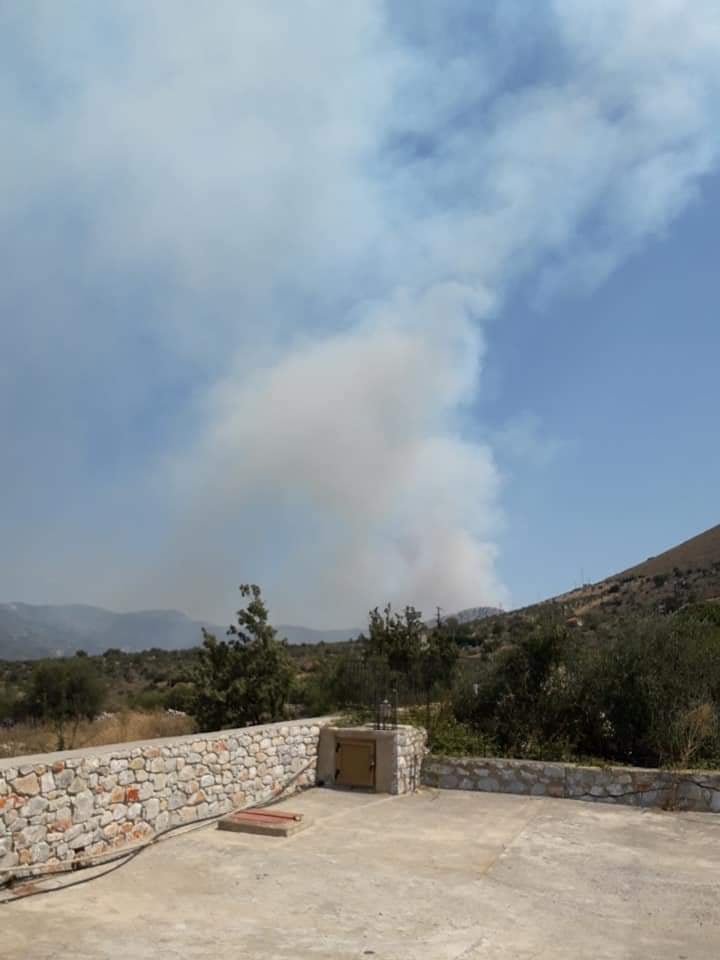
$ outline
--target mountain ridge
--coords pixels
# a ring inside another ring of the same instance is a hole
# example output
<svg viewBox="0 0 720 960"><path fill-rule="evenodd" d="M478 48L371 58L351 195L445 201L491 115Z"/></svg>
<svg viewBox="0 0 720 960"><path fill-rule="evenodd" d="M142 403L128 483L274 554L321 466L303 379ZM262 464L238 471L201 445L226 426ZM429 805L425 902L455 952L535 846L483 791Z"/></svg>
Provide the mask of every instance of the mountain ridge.
<svg viewBox="0 0 720 960"><path fill-rule="evenodd" d="M0 603L0 660L23 660L70 655L82 650L89 654L100 654L113 647L129 653L156 647L165 650L186 649L200 645L203 628L220 637L225 636L227 628L210 622L195 620L180 611L169 609L152 609L119 613L87 604L31 604L18 602ZM363 627L328 629L312 628L294 624L275 624L277 634L293 645L343 642L358 637ZM491 607L471 607L453 615L462 623L498 612Z"/></svg>
<svg viewBox="0 0 720 960"><path fill-rule="evenodd" d="M154 647L165 650L186 649L200 645L204 628L222 638L228 628L205 621L195 620L180 611L169 609L152 609L119 613L87 604L31 604L17 601L0 604L0 659L12 660L33 659L73 654L80 650L97 655L113 648L134 652ZM297 625L278 624L276 628L280 637L284 637L292 644L305 644L342 642L358 635L362 628L321 630Z"/></svg>

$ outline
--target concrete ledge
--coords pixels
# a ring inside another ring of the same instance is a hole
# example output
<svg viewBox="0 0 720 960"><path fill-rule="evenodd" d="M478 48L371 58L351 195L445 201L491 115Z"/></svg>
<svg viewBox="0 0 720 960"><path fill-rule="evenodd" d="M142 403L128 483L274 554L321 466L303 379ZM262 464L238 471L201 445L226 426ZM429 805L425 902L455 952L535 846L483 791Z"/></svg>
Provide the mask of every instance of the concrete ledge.
<svg viewBox="0 0 720 960"><path fill-rule="evenodd" d="M261 812L254 814L250 812L238 812L222 818L217 825L218 829L238 833L278 837L286 837L294 835L312 825L312 820L303 815L289 814L284 818L280 815L268 816L263 816Z"/></svg>
<svg viewBox="0 0 720 960"><path fill-rule="evenodd" d="M441 789L455 789L537 796L546 796L604 803L706 812L720 812L720 771L666 770L653 768L584 766L575 764L499 758L461 758L432 756L425 759L422 770L422 784Z"/></svg>

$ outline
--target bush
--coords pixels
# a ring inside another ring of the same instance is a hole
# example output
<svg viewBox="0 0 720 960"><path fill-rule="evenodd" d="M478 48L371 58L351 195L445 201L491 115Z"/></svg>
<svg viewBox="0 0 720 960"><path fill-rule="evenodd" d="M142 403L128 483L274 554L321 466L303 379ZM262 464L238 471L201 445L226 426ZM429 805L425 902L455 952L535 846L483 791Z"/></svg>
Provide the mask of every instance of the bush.
<svg viewBox="0 0 720 960"><path fill-rule="evenodd" d="M497 746L500 754L566 760L588 756L628 764L681 766L720 757L718 709L720 702L720 629L713 623L683 613L673 617L626 621L616 626L616 635L571 637L561 626L546 619L535 624L523 638L492 656L475 679L457 684L453 696L454 718Z"/></svg>
<svg viewBox="0 0 720 960"><path fill-rule="evenodd" d="M434 707L431 712L429 724L426 711L419 708L408 712L407 722L426 727L428 735L428 747L433 754L448 756L492 756L498 754L498 747L493 739L481 733L468 724L460 721L454 715L451 704L447 703Z"/></svg>
<svg viewBox="0 0 720 960"><path fill-rule="evenodd" d="M192 712L196 696L196 691L193 684L185 682L181 682L174 685L164 696L164 705L166 709L170 709L188 714Z"/></svg>
<svg viewBox="0 0 720 960"><path fill-rule="evenodd" d="M166 705L166 693L153 687L148 687L140 691L128 694L127 702L130 709L133 710L150 712L164 709Z"/></svg>
<svg viewBox="0 0 720 960"><path fill-rule="evenodd" d="M703 623L713 625L720 628L720 603L714 602L707 601L703 602L693 603L683 609L679 617L682 622Z"/></svg>
<svg viewBox="0 0 720 960"><path fill-rule="evenodd" d="M56 733L58 751L73 746L75 737L80 721L84 719L92 720L101 710L105 699L105 691L100 679L87 657L76 657L54 660L41 661L34 667L29 691L25 703L28 716L51 725Z"/></svg>
<svg viewBox="0 0 720 960"><path fill-rule="evenodd" d="M314 670L295 681L291 695L293 702L302 704L303 712L310 716L319 716L328 714L352 704L360 704L358 659L348 652L337 655L322 657Z"/></svg>
<svg viewBox="0 0 720 960"><path fill-rule="evenodd" d="M464 681L455 688L453 699L455 717L495 743L501 752L518 756L553 755L567 752L576 737L578 687L579 677L573 661L577 658L577 643L566 628L554 616L542 619L528 627L528 631L514 643L498 651L488 662L485 669L471 681Z"/></svg>
<svg viewBox="0 0 720 960"><path fill-rule="evenodd" d="M20 703L15 692L6 690L0 687L0 723L10 723L14 721L20 711Z"/></svg>

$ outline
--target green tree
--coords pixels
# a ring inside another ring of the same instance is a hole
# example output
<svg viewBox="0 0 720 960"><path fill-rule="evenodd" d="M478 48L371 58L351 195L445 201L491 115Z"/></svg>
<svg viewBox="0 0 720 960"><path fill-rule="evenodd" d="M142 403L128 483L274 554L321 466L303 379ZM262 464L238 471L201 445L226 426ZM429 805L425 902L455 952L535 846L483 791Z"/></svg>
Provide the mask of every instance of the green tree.
<svg viewBox="0 0 720 960"><path fill-rule="evenodd" d="M424 630L421 612L408 605L401 614L393 613L391 606L388 602L381 615L377 607L369 612L368 636L361 635L360 639L366 660L384 660L392 671L407 673L418 664Z"/></svg>
<svg viewBox="0 0 720 960"><path fill-rule="evenodd" d="M293 669L285 642L278 640L275 629L268 623L268 612L262 599L260 587L253 584L242 584L239 589L243 598L249 598L246 607L237 612L237 624L228 628L228 640L220 640L203 629L203 644L196 681L197 691L193 713L202 730L230 728L282 718L293 678Z"/></svg>
<svg viewBox="0 0 720 960"><path fill-rule="evenodd" d="M363 707L367 692L363 690L364 665L351 650L327 654L320 658L313 670L297 681L297 699L310 716L318 716L330 713L340 708L355 707Z"/></svg>
<svg viewBox="0 0 720 960"><path fill-rule="evenodd" d="M455 708L458 719L468 722L477 730L494 739L502 751L520 756L559 755L573 749L576 733L578 699L576 661L576 643L556 616L549 614L526 624L526 631L513 642L497 650L473 681L455 692Z"/></svg>
<svg viewBox="0 0 720 960"><path fill-rule="evenodd" d="M561 759L592 757L644 765L685 766L692 762L716 762L720 754L720 632L712 610L689 608L671 617L628 617L598 624L595 630L569 630L552 611L526 620L525 632L477 664L479 669L472 681L456 686L453 699L455 717L482 736L491 739L503 754Z"/></svg>
<svg viewBox="0 0 720 960"><path fill-rule="evenodd" d="M73 747L79 724L82 719L92 720L101 711L105 697L104 687L89 659L84 656L64 659L40 661L34 668L26 702L29 715L52 726L57 737L57 750Z"/></svg>
<svg viewBox="0 0 720 960"><path fill-rule="evenodd" d="M427 635L420 653L419 668L422 685L425 695L426 727L430 728L431 712L430 708L433 694L447 692L451 688L460 652L456 640L456 630L457 622L443 620L438 609L435 623Z"/></svg>

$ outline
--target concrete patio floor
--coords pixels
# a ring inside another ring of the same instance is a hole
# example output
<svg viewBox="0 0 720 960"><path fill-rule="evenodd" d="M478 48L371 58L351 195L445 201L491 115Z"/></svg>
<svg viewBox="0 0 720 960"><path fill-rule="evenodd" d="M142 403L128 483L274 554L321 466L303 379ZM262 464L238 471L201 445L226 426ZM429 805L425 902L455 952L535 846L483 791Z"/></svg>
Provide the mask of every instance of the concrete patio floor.
<svg viewBox="0 0 720 960"><path fill-rule="evenodd" d="M561 800L426 789L412 796L390 797L315 789L279 805L312 815L314 826L285 840L222 832L212 826L159 843L111 875L80 887L0 906L0 958L23 960L57 960L243 958L352 958L452 960L554 958L706 960L720 956L720 818L712 815L666 813Z"/></svg>

